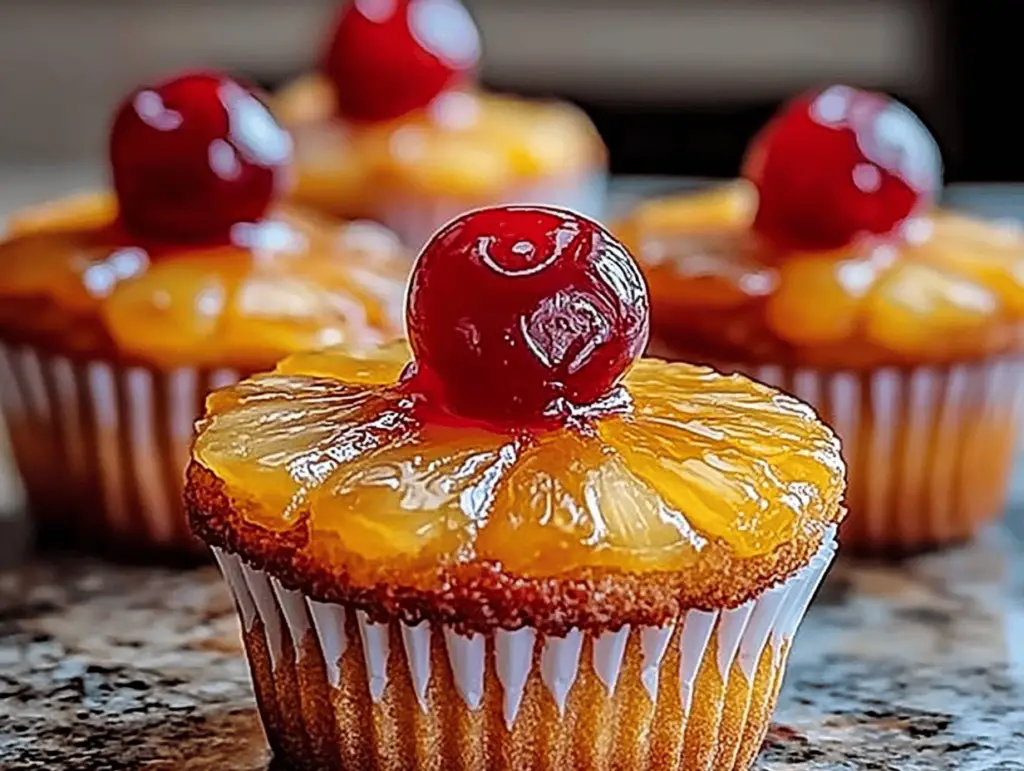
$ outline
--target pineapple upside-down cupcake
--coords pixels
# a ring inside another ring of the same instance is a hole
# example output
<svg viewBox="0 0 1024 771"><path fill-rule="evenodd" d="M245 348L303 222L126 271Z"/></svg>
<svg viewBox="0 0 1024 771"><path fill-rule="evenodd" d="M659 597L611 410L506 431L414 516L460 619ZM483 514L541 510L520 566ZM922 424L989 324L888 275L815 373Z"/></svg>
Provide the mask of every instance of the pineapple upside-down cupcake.
<svg viewBox="0 0 1024 771"><path fill-rule="evenodd" d="M636 359L647 339L648 294L633 258L605 230L581 216L557 209L514 207L478 211L451 222L427 245L414 270L407 307L412 361L393 349L367 358L332 352L291 357L276 369L211 395L195 444L185 492L193 530L212 546L236 599L258 702L270 742L287 765L299 769L746 769L760 746L779 688L791 639L832 556L844 479L837 440L805 404L753 381L700 367Z"/></svg>
<svg viewBox="0 0 1024 771"><path fill-rule="evenodd" d="M399 336L407 261L396 238L374 222L332 227L273 204L287 176L291 142L258 98L220 74L194 73L135 92L121 104L113 124L110 151L115 195L91 192L15 214L0 251L0 400L41 536L130 554L126 546L206 552L188 533L180 499L194 421L209 390L271 365L289 352L324 345L376 346Z"/></svg>
<svg viewBox="0 0 1024 771"><path fill-rule="evenodd" d="M469 209L501 203L527 202L560 205L598 217L603 207L606 183L606 150L591 122L577 109L564 103L533 101L482 91L472 80L481 49L477 27L459 0L395 0L387 2L347 2L340 11L317 72L302 78L278 95L274 110L295 136L298 179L294 197L302 203L337 216L376 218L397 232L409 245L418 248L447 220Z"/></svg>
<svg viewBox="0 0 1024 771"><path fill-rule="evenodd" d="M864 551L913 551L962 539L1003 509L1024 394L1024 239L1019 231L974 220L933 206L941 175L938 149L923 125L903 106L883 96L838 86L792 101L750 146L743 181L701 193L645 202L622 223L617 232L636 252L652 288L652 352L742 372L808 400L839 434L850 474L843 545Z"/></svg>

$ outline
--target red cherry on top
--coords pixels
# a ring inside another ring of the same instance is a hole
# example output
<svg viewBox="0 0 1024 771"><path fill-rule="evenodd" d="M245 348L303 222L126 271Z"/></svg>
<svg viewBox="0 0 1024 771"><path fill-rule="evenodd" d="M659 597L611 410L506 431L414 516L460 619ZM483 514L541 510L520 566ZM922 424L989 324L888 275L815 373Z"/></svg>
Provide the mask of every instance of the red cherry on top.
<svg viewBox="0 0 1024 771"><path fill-rule="evenodd" d="M894 232L908 217L932 203L941 183L941 160L938 147L925 126L908 108L887 96L837 85L796 99L787 104L758 135L749 148L742 173L755 184L760 197L754 227L776 245L791 249L824 250L842 247L863 236L885 236Z"/></svg>
<svg viewBox="0 0 1024 771"><path fill-rule="evenodd" d="M478 30L466 9L456 0L353 0L342 9L321 66L335 88L338 111L343 117L356 121L370 122L391 120L427 106L443 91L459 85L472 75L480 56L480 40Z"/></svg>
<svg viewBox="0 0 1024 771"><path fill-rule="evenodd" d="M251 91L224 75L207 72L186 74L156 85L139 87L123 101L116 112L110 135L110 163L123 227L133 235L167 242L203 242L229 239L231 227L237 223L259 221L288 179L292 148L291 136L277 124L266 107Z"/></svg>
<svg viewBox="0 0 1024 771"><path fill-rule="evenodd" d="M623 245L595 222L569 211L535 206L514 206L485 209L463 215L442 228L422 250L412 275L407 308L407 328L420 382L439 392L448 410L462 416L503 424L539 423L567 407L563 399L575 405L591 404L607 394L646 345L649 329L649 296L640 269Z"/></svg>

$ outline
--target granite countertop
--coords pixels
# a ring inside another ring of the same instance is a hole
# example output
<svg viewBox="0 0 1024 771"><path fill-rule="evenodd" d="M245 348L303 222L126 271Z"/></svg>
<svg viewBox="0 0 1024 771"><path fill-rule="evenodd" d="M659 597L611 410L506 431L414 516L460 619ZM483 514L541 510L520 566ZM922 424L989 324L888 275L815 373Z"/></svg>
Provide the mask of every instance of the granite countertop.
<svg viewBox="0 0 1024 771"><path fill-rule="evenodd" d="M1024 769L1024 472L1016 474L1011 517L969 546L892 565L854 563L841 558L824 585L797 640L786 684L758 765L761 771L896 769L900 771ZM269 762L238 637L238 626L229 596L213 567L185 571L108 565L85 558L49 558L0 571L0 769L175 770L266 771ZM953 188L950 197L960 205L995 217L1024 212L1024 188ZM17 190L18 203L42 198L81 175L26 173L23 178L0 169L0 215L14 204L5 191ZM17 538L0 505L0 566ZM619 202L655 188L655 181L618 184ZM658 181L662 188L679 185L678 181Z"/></svg>
<svg viewBox="0 0 1024 771"><path fill-rule="evenodd" d="M238 641L239 632L230 599L213 567L187 571L109 566L78 557L30 563L0 575L0 767L7 771L66 768L107 770L216 768L222 771L265 771L269 763ZM758 766L763 771L874 769L1024 770L1024 544L1008 527L998 527L968 547L891 566L839 562L822 589L796 642L786 685Z"/></svg>

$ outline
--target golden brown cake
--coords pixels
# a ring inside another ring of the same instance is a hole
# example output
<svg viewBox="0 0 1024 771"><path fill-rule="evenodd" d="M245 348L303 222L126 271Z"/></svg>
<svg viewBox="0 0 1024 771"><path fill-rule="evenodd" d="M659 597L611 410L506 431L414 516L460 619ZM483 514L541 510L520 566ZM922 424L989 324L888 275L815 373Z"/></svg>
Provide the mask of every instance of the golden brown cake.
<svg viewBox="0 0 1024 771"><path fill-rule="evenodd" d="M338 17L317 73L304 76L276 96L274 110L295 136L298 179L294 195L298 202L337 216L378 218L412 246L418 249L439 226L465 210L501 203L530 202L566 206L597 217L603 209L607 151L591 123L580 110L562 103L527 100L485 92L472 82L481 46L475 24L457 0L400 0L390 4L345 3Z"/></svg>
<svg viewBox="0 0 1024 771"><path fill-rule="evenodd" d="M367 355L330 351L288 358L275 370L211 395L195 443L185 491L192 528L212 546L238 605L255 691L269 740L280 760L295 769L715 769L747 769L761 744L778 692L793 635L831 559L844 484L838 441L806 405L758 383L705 368L636 358L647 339L648 298L642 277L628 253L598 224L561 210L516 206L467 214L442 229L422 253L413 274L407 309L412 358L398 345Z"/></svg>
<svg viewBox="0 0 1024 771"><path fill-rule="evenodd" d="M272 203L285 177L290 140L256 98L229 79L213 74L192 74L135 92L123 104L114 125L111 153L116 194L97 191L16 213L0 251L0 400L41 535L129 554L126 546L198 550L185 525L179 496L194 422L210 389L230 383L296 350L334 345L369 348L399 337L407 260L395 237L373 222L332 226Z"/></svg>
<svg viewBox="0 0 1024 771"><path fill-rule="evenodd" d="M740 371L810 402L841 437L850 480L843 546L866 551L912 551L965 538L1002 510L1021 417L1024 298L1024 239L1018 229L992 225L934 207L939 175L937 150L924 128L903 107L873 95L837 86L789 105L753 145L745 170L748 179L702 192L643 202L616 229L638 256L652 289L652 353L670 358L707 363L726 371ZM904 142L886 145L888 135Z"/></svg>

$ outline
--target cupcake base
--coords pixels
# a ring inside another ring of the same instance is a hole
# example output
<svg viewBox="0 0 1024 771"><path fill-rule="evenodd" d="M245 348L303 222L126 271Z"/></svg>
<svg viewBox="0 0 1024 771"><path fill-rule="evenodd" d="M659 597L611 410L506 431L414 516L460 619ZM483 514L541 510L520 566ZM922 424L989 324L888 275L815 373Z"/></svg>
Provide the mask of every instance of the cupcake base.
<svg viewBox="0 0 1024 771"><path fill-rule="evenodd" d="M692 610L663 627L623 628L595 635L575 628L563 637L545 637L530 628L464 636L449 628L372 623L360 608L318 602L283 587L278 580L220 549L214 552L236 599L243 625L243 635L259 707L270 743L279 759L290 768L395 771L497 769L743 770L749 766L760 747L780 687L790 643L836 548L830 538L807 567L781 585L738 608L714 612Z"/></svg>
<svg viewBox="0 0 1024 771"><path fill-rule="evenodd" d="M420 249L438 229L452 219L469 210L491 206L513 204L537 204L567 208L599 220L604 215L608 185L606 172L601 170L568 177L539 180L527 186L512 190L507 190L492 199L466 199L447 197L403 196L389 196L375 217L397 234L404 244L414 249Z"/></svg>
<svg viewBox="0 0 1024 771"><path fill-rule="evenodd" d="M874 554L918 552L964 540L1004 512L1008 482L1018 447L1018 428L1024 416L1024 358L1011 357L966 364L881 369L865 373L715 362L717 370L742 373L788 392L812 405L839 435L848 471L847 505L849 514L840 529L844 550Z"/></svg>
<svg viewBox="0 0 1024 771"><path fill-rule="evenodd" d="M206 548L188 532L181 496L195 419L200 415L208 391L237 381L239 374L230 370L175 369L167 372L143 367L126 367L108 360L75 361L32 348L0 345L0 404L9 429L14 459L22 476L35 529L40 542L93 550L124 559L159 553L200 558Z"/></svg>

